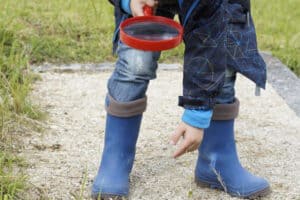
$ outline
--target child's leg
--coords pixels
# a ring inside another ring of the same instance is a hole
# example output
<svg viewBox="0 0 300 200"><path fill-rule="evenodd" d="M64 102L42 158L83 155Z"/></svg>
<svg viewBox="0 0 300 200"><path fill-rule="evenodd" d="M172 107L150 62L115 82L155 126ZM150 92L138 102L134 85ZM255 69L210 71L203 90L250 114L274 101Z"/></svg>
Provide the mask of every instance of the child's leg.
<svg viewBox="0 0 300 200"><path fill-rule="evenodd" d="M217 104L214 109L213 119L209 128L204 131L204 135L202 143L199 149L199 155L195 172L195 178L197 183L201 186L206 186L223 190L234 196L250 198L254 198L268 194L270 190L268 182L264 179L253 175L241 166L238 157L234 137L234 118L237 117L239 109L239 103L238 99L234 98L234 87L236 76L235 70L227 69L226 72L226 80L221 92L217 99Z"/></svg>
<svg viewBox="0 0 300 200"><path fill-rule="evenodd" d="M118 58L115 69L113 73L108 82L108 87L109 95L117 101L120 102L128 102L143 98L144 98L148 85L149 81L156 78L157 61L158 61L160 54L159 52L140 51L135 49L133 49L122 43L120 43L117 53L118 54Z"/></svg>
<svg viewBox="0 0 300 200"><path fill-rule="evenodd" d="M121 43L118 50L118 60L114 71L108 82L108 93L106 99L106 108L107 112L105 136L105 142L101 162L98 173L94 181L92 191L92 196L95 200L100 196L103 198L122 199L122 197L127 196L129 191L129 175L133 166L135 154L135 148L142 118L142 114L145 110L147 101L145 94L150 80L156 78L157 61L159 57L160 53L156 52L146 52L133 49Z"/></svg>

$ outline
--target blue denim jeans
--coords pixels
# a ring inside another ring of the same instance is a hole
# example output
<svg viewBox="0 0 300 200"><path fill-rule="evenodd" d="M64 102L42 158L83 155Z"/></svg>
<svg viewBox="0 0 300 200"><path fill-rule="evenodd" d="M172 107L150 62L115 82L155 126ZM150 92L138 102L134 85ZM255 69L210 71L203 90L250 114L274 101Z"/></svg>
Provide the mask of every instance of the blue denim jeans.
<svg viewBox="0 0 300 200"><path fill-rule="evenodd" d="M150 81L151 80L156 78L156 73L158 65L158 60L160 56L160 52L156 52L142 51L131 48L124 44L120 42L119 43L117 51L118 59L115 66L115 69L110 78L108 82L108 91L111 96L117 101L122 102L128 102L136 100L145 97L146 92ZM227 68L225 82L222 89L216 99L216 103L221 104L232 103L234 100L235 92L234 88L236 77L236 72L232 69Z"/></svg>

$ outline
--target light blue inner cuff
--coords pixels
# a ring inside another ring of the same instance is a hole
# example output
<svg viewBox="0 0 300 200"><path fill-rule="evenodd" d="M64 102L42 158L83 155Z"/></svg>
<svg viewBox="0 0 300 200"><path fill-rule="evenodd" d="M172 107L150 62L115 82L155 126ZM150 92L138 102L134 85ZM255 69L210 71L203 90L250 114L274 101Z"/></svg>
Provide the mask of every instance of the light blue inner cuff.
<svg viewBox="0 0 300 200"><path fill-rule="evenodd" d="M131 10L130 5L131 0L121 0L121 6L124 11L129 14L131 14Z"/></svg>
<svg viewBox="0 0 300 200"><path fill-rule="evenodd" d="M185 109L185 110L182 117L182 121L189 125L193 126L194 127L204 129L209 127L213 112L212 110L193 110Z"/></svg>

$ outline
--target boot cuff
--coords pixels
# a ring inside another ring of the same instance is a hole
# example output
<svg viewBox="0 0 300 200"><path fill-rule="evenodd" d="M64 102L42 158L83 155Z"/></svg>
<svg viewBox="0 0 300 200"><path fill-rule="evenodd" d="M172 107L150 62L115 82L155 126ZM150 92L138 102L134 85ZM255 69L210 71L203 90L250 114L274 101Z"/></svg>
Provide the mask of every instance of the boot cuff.
<svg viewBox="0 0 300 200"><path fill-rule="evenodd" d="M116 101L113 97L108 94L107 93L106 102L106 106L105 104L106 111L110 114L114 116L121 117L131 117L142 114L146 109L147 103L147 97L142 98L134 101L128 102L120 102Z"/></svg>
<svg viewBox="0 0 300 200"><path fill-rule="evenodd" d="M240 103L238 99L236 97L235 100L232 104L216 104L213 110L213 113L212 120L230 120L235 119L238 115L239 111L239 107Z"/></svg>

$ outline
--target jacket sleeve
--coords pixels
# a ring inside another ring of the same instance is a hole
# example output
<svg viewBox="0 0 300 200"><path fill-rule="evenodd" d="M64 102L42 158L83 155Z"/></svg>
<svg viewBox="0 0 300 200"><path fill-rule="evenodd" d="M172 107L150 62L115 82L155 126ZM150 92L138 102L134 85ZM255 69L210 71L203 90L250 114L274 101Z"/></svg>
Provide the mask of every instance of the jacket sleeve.
<svg viewBox="0 0 300 200"><path fill-rule="evenodd" d="M182 116L182 121L189 125L197 128L204 129L209 127L213 112L212 110L193 110L185 109L185 110Z"/></svg>
<svg viewBox="0 0 300 200"><path fill-rule="evenodd" d="M226 65L227 65L225 42L226 42L226 34L227 21L222 0L202 0L194 9L193 11L190 10L194 1L184 1L182 6L181 17L182 21L187 21L184 25L184 40L185 44L184 63L183 92L183 96L179 96L179 105L187 109L212 109L215 104L215 98L219 93L224 83Z"/></svg>
<svg viewBox="0 0 300 200"><path fill-rule="evenodd" d="M108 0L111 4L115 5L115 1L117 0Z"/></svg>
<svg viewBox="0 0 300 200"><path fill-rule="evenodd" d="M232 3L236 3L241 5L244 9L244 11L249 12L250 12L251 8L251 4L250 0L230 0L227 2Z"/></svg>
<svg viewBox="0 0 300 200"><path fill-rule="evenodd" d="M108 0L113 6L114 4L115 10L115 16L118 23L119 25L120 18L123 18L122 15L127 15L129 14L130 16L130 13L126 12L127 11L123 9L122 4L122 0ZM127 0L129 1L131 0Z"/></svg>
<svg viewBox="0 0 300 200"><path fill-rule="evenodd" d="M120 14L125 13L125 12L122 8L122 0L108 0L111 4L115 6L115 15L116 13L116 12Z"/></svg>

